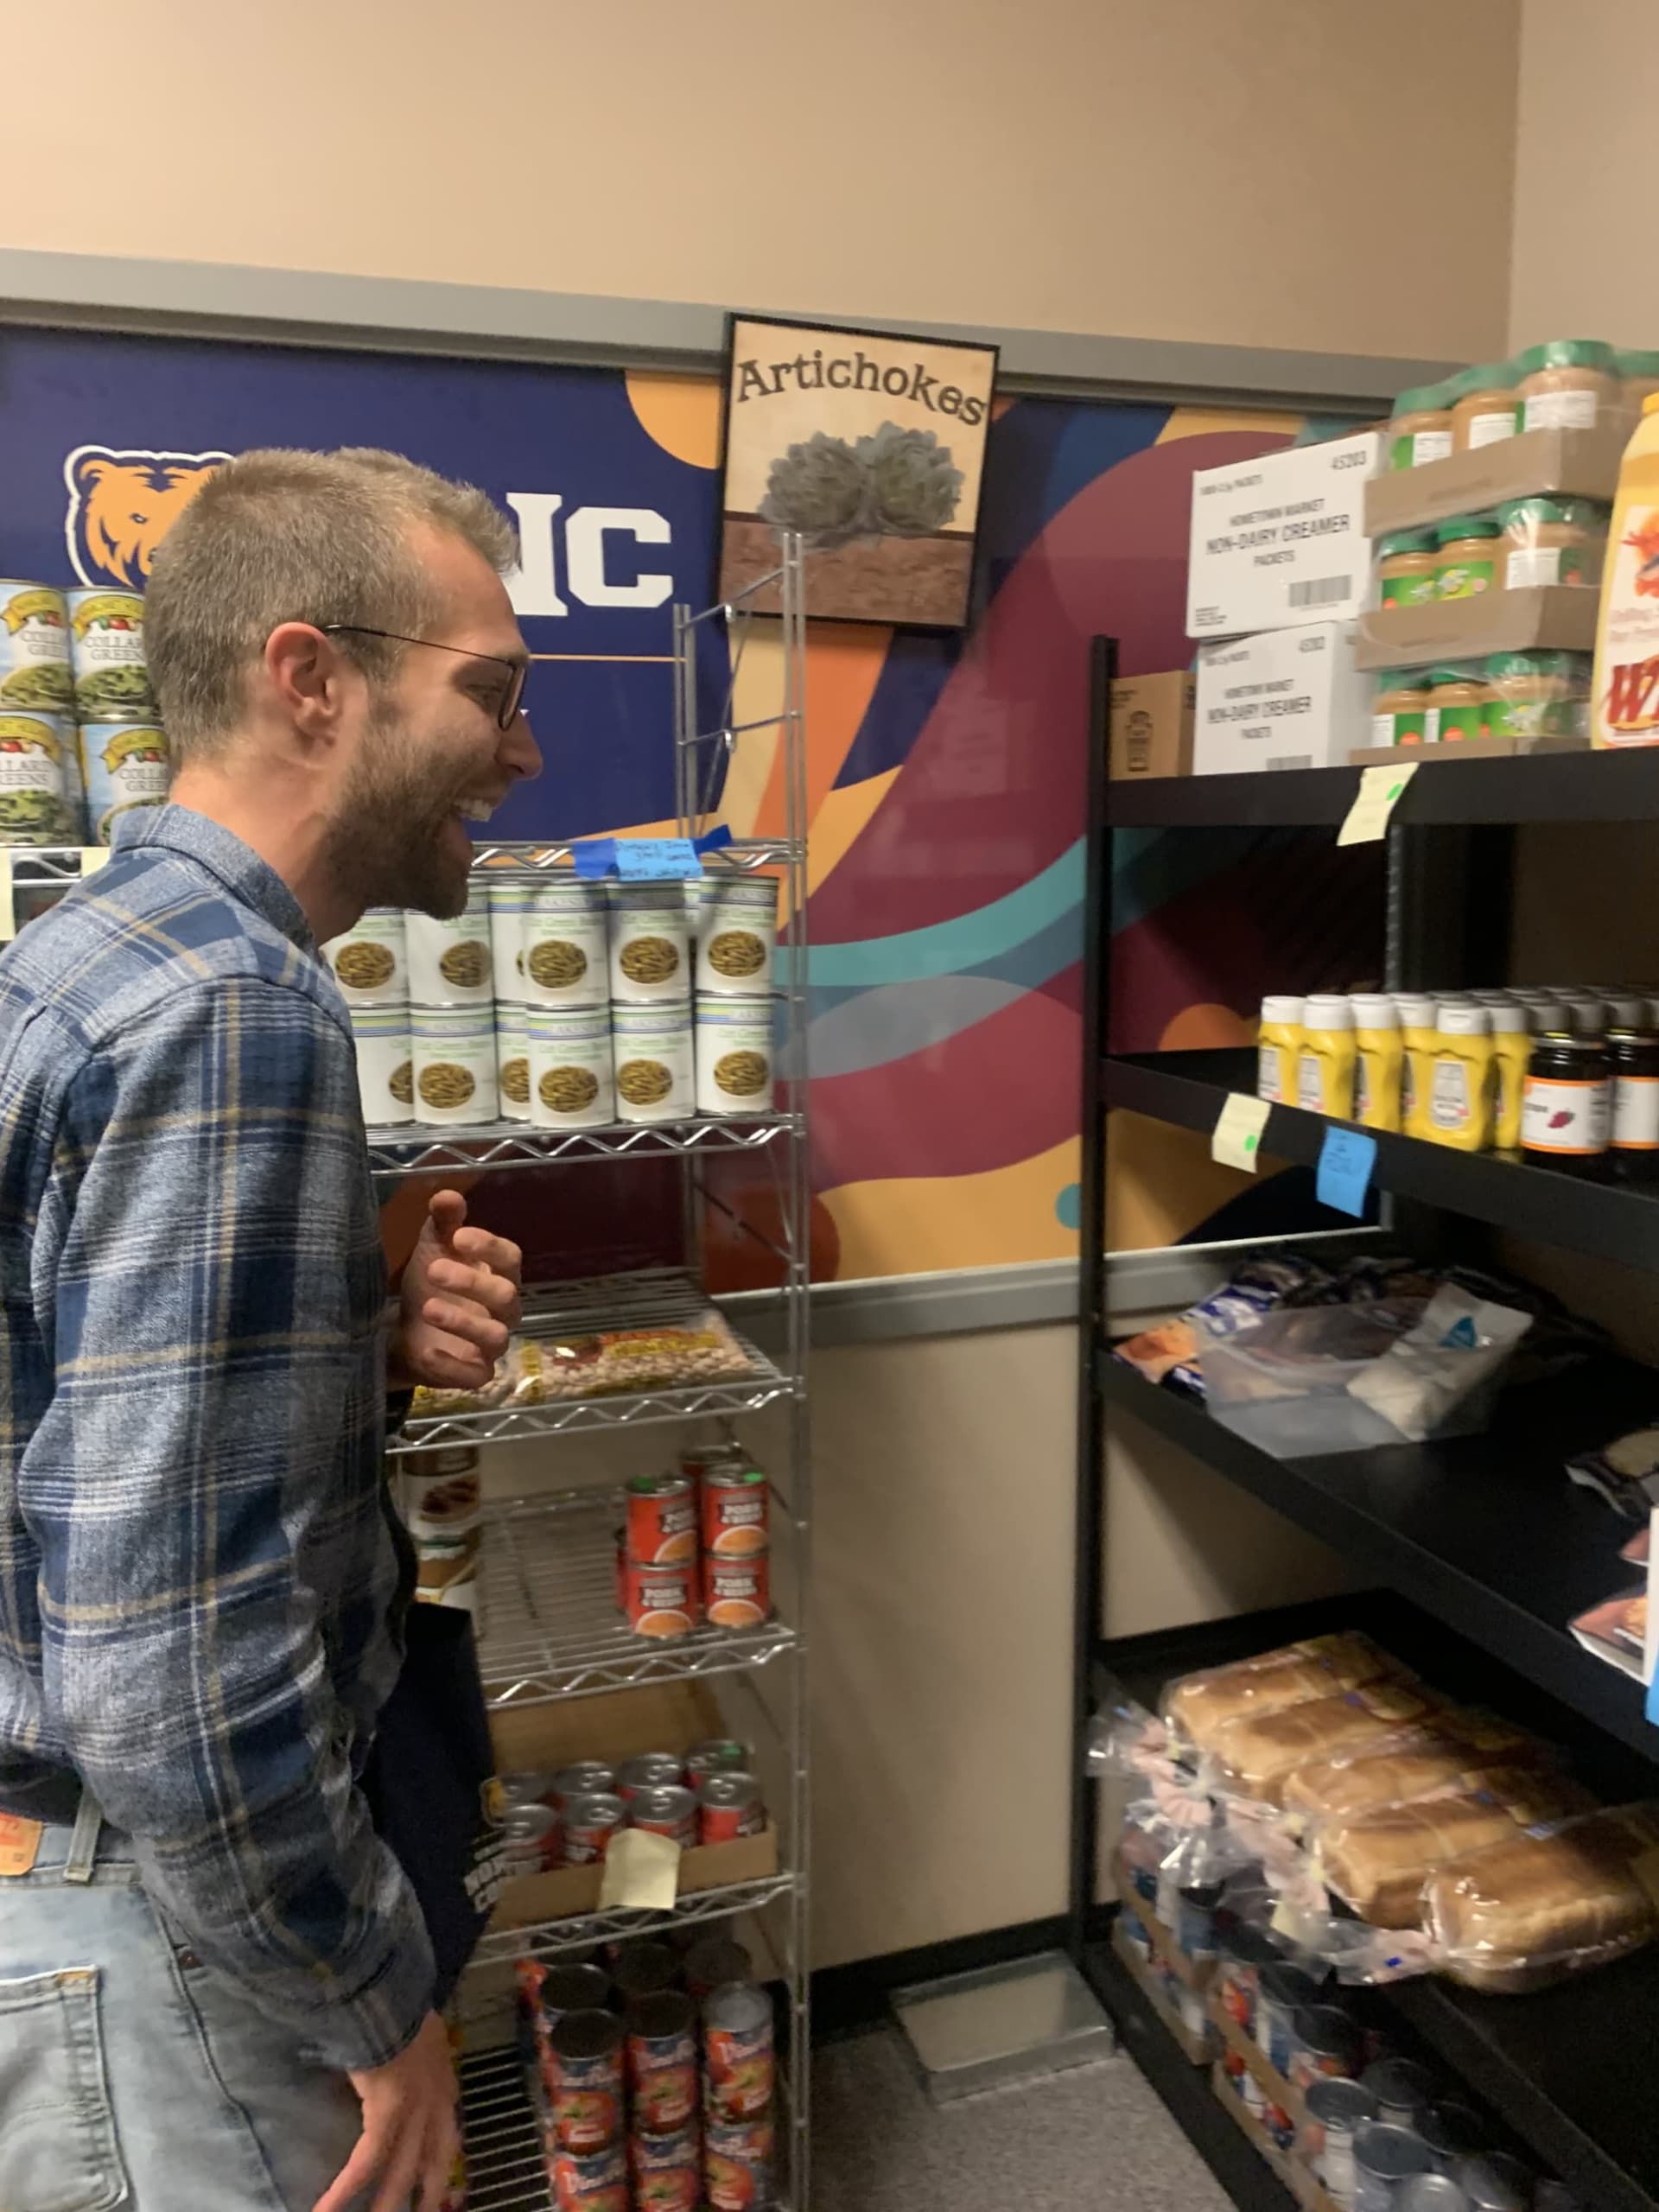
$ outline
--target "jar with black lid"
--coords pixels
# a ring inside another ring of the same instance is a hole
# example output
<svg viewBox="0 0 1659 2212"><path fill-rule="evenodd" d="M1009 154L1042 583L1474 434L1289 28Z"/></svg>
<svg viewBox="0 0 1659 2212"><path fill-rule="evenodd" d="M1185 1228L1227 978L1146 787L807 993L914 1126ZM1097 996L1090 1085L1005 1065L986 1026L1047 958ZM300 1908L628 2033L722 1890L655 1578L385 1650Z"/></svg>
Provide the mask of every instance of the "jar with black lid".
<svg viewBox="0 0 1659 2212"><path fill-rule="evenodd" d="M1570 1173L1593 1177L1603 1172L1609 1145L1611 1114L1611 1066L1603 1039L1550 1031L1539 1037L1532 1049L1523 1091L1522 1145L1523 1161Z"/></svg>
<svg viewBox="0 0 1659 2212"><path fill-rule="evenodd" d="M1624 1027L1608 1030L1607 1046L1612 1071L1611 1145L1618 1165L1626 1174L1640 1179L1659 1173L1659 1033Z"/></svg>

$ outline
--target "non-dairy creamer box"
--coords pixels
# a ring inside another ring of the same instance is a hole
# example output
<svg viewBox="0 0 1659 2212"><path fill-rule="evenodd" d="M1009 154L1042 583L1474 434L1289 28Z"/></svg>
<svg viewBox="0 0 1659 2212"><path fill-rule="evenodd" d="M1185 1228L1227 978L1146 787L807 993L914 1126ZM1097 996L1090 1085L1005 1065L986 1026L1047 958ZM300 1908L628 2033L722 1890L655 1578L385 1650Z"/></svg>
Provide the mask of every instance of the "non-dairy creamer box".
<svg viewBox="0 0 1659 2212"><path fill-rule="evenodd" d="M1370 744L1372 680L1355 668L1357 621L1313 623L1200 648L1198 660L1193 770L1198 775L1345 765L1352 750Z"/></svg>
<svg viewBox="0 0 1659 2212"><path fill-rule="evenodd" d="M1186 632L1196 639L1247 634L1326 619L1345 619L1362 611L1369 586L1370 553L1363 527L1363 487L1382 466L1383 441L1380 433L1367 432L1198 472L1192 477Z"/></svg>

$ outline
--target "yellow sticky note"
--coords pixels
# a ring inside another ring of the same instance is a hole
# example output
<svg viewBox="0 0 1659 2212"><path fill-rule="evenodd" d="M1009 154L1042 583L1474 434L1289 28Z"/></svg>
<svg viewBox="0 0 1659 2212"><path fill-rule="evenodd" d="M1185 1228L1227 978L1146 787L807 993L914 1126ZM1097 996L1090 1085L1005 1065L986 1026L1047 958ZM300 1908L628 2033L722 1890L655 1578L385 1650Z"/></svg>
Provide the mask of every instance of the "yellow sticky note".
<svg viewBox="0 0 1659 2212"><path fill-rule="evenodd" d="M1270 1102L1243 1094L1230 1094L1212 1132L1211 1155L1217 1163L1253 1173L1256 1171L1258 1147L1270 1112Z"/></svg>
<svg viewBox="0 0 1659 2212"><path fill-rule="evenodd" d="M83 880L108 862L111 856L111 848L101 846L79 849L79 873Z"/></svg>
<svg viewBox="0 0 1659 2212"><path fill-rule="evenodd" d="M600 1901L601 1909L628 1908L670 1910L676 1905L682 1849L672 1839L639 1829L624 1828L613 1833L603 1866Z"/></svg>
<svg viewBox="0 0 1659 2212"><path fill-rule="evenodd" d="M0 942L10 941L16 935L16 921L12 874L12 852L10 847L0 846Z"/></svg>
<svg viewBox="0 0 1659 2212"><path fill-rule="evenodd" d="M1416 761L1406 761L1397 765L1382 764L1362 770L1359 791L1339 831L1337 842L1339 847L1380 841L1385 836L1392 812L1417 770Z"/></svg>

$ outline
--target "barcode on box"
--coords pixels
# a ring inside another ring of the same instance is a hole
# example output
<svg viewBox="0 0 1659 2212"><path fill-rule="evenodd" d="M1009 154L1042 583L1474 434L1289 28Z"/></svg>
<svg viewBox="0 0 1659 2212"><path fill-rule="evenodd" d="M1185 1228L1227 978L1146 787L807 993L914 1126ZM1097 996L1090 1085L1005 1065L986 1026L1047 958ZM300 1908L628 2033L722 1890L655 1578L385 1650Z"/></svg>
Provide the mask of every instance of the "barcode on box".
<svg viewBox="0 0 1659 2212"><path fill-rule="evenodd" d="M1328 605L1345 600L1351 594L1351 578L1346 575L1291 582L1287 588L1287 604L1294 607Z"/></svg>
<svg viewBox="0 0 1659 2212"><path fill-rule="evenodd" d="M1281 756L1270 759L1265 764L1268 770L1300 770L1311 767L1313 764L1312 755Z"/></svg>

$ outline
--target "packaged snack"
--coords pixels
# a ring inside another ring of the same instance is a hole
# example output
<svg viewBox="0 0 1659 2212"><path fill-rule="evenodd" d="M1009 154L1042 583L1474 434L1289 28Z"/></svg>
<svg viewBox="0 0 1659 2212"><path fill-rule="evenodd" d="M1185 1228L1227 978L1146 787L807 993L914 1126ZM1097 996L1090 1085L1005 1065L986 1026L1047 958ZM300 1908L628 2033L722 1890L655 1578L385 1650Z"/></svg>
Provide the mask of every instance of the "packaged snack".
<svg viewBox="0 0 1659 2212"><path fill-rule="evenodd" d="M1659 1933L1659 1906L1655 1900L1655 1869L1659 1859L1659 1805L1649 1803L1589 1813L1541 1834L1524 1834L1444 1867L1430 1878L1425 1891L1425 1916L1438 1962L1456 1979L1476 1989L1516 1993L1536 1990L1641 1948Z"/></svg>
<svg viewBox="0 0 1659 2212"><path fill-rule="evenodd" d="M1571 1632L1585 1649L1639 1681L1645 1681L1645 1650L1648 1621L1648 1591L1645 1584L1603 1601L1575 1618L1570 1624Z"/></svg>
<svg viewBox="0 0 1659 2212"><path fill-rule="evenodd" d="M1531 1315L1472 1296L1449 1284L1437 1291L1418 1322L1349 1385L1351 1393L1414 1441L1434 1436L1473 1433L1485 1425L1504 1367L1515 1345L1532 1325Z"/></svg>
<svg viewBox="0 0 1659 2212"><path fill-rule="evenodd" d="M1627 1433L1598 1450L1579 1454L1566 1462L1566 1471L1572 1482L1594 1491L1626 1517L1646 1522L1654 1504L1659 1502L1659 1426Z"/></svg>
<svg viewBox="0 0 1659 2212"><path fill-rule="evenodd" d="M690 1386L741 1377L750 1373L750 1362L723 1317L709 1306L690 1325L677 1324L526 1340L526 1355L534 1351L535 1383L543 1402Z"/></svg>

